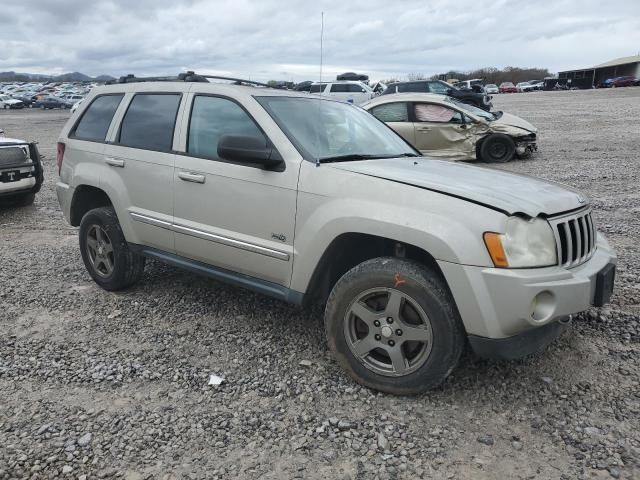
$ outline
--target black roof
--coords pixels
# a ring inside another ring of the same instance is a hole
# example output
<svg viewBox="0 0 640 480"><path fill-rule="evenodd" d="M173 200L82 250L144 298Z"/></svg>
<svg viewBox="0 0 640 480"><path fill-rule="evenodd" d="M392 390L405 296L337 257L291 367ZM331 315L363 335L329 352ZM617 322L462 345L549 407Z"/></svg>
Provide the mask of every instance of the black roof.
<svg viewBox="0 0 640 480"><path fill-rule="evenodd" d="M359 74L352 72L347 72L342 74L341 74L336 77L337 80L364 81L368 81L369 79L368 75Z"/></svg>

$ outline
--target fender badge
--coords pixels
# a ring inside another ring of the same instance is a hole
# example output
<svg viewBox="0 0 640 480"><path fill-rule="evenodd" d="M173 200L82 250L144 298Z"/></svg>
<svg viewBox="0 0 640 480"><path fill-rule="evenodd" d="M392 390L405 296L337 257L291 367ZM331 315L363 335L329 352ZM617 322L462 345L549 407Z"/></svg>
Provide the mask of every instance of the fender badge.
<svg viewBox="0 0 640 480"><path fill-rule="evenodd" d="M286 242L286 238L287 239L285 235L280 233L272 233L271 236L272 239L281 241L282 242Z"/></svg>

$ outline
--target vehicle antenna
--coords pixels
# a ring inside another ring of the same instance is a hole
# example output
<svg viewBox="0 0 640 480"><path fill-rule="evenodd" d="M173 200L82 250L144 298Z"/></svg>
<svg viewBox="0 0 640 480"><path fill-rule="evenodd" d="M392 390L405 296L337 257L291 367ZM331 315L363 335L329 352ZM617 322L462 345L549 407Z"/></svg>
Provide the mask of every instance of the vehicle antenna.
<svg viewBox="0 0 640 480"><path fill-rule="evenodd" d="M321 21L320 44L320 67L319 74L320 92L320 96L318 104L318 114L319 120L321 115L322 95L322 81L323 59L323 46L324 16L324 12L321 12ZM316 167L320 167L320 145L319 132L317 135L318 144L317 149ZM315 130L318 131L318 129Z"/></svg>

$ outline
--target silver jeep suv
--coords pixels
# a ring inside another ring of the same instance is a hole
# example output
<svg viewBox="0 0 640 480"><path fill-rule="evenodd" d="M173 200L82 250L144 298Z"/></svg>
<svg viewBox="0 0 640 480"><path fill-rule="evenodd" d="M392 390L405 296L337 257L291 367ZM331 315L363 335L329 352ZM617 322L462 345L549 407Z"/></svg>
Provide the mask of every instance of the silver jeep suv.
<svg viewBox="0 0 640 480"><path fill-rule="evenodd" d="M297 304L315 300L324 303L328 344L341 366L362 385L397 394L414 394L441 383L456 365L467 341L480 356L517 359L540 349L561 333L571 315L608 301L613 287L616 257L604 237L596 232L588 199L569 187L494 170L425 158L380 121L357 106L325 98L249 85L214 83L190 72L170 81L143 81L132 76L93 91L62 130L58 145L58 199L68 221L79 228L80 251L88 272L103 289L116 290L131 286L142 277L147 257Z"/></svg>

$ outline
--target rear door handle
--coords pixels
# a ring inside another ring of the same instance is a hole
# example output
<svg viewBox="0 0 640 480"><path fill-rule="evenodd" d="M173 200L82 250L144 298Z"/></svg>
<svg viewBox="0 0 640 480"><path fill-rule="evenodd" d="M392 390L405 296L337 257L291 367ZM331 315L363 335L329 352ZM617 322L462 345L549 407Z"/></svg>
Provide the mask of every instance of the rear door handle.
<svg viewBox="0 0 640 480"><path fill-rule="evenodd" d="M430 127L417 127L417 130L420 131L425 132L430 131L433 129Z"/></svg>
<svg viewBox="0 0 640 480"><path fill-rule="evenodd" d="M124 159L119 159L112 157L105 157L105 163L107 163L107 164L115 167L119 167L123 168L125 166L125 162Z"/></svg>
<svg viewBox="0 0 640 480"><path fill-rule="evenodd" d="M189 182L197 183L201 183L201 184L205 183L205 176L200 174L194 174L189 172L185 172L181 171L182 172L178 172L178 177L182 180Z"/></svg>

